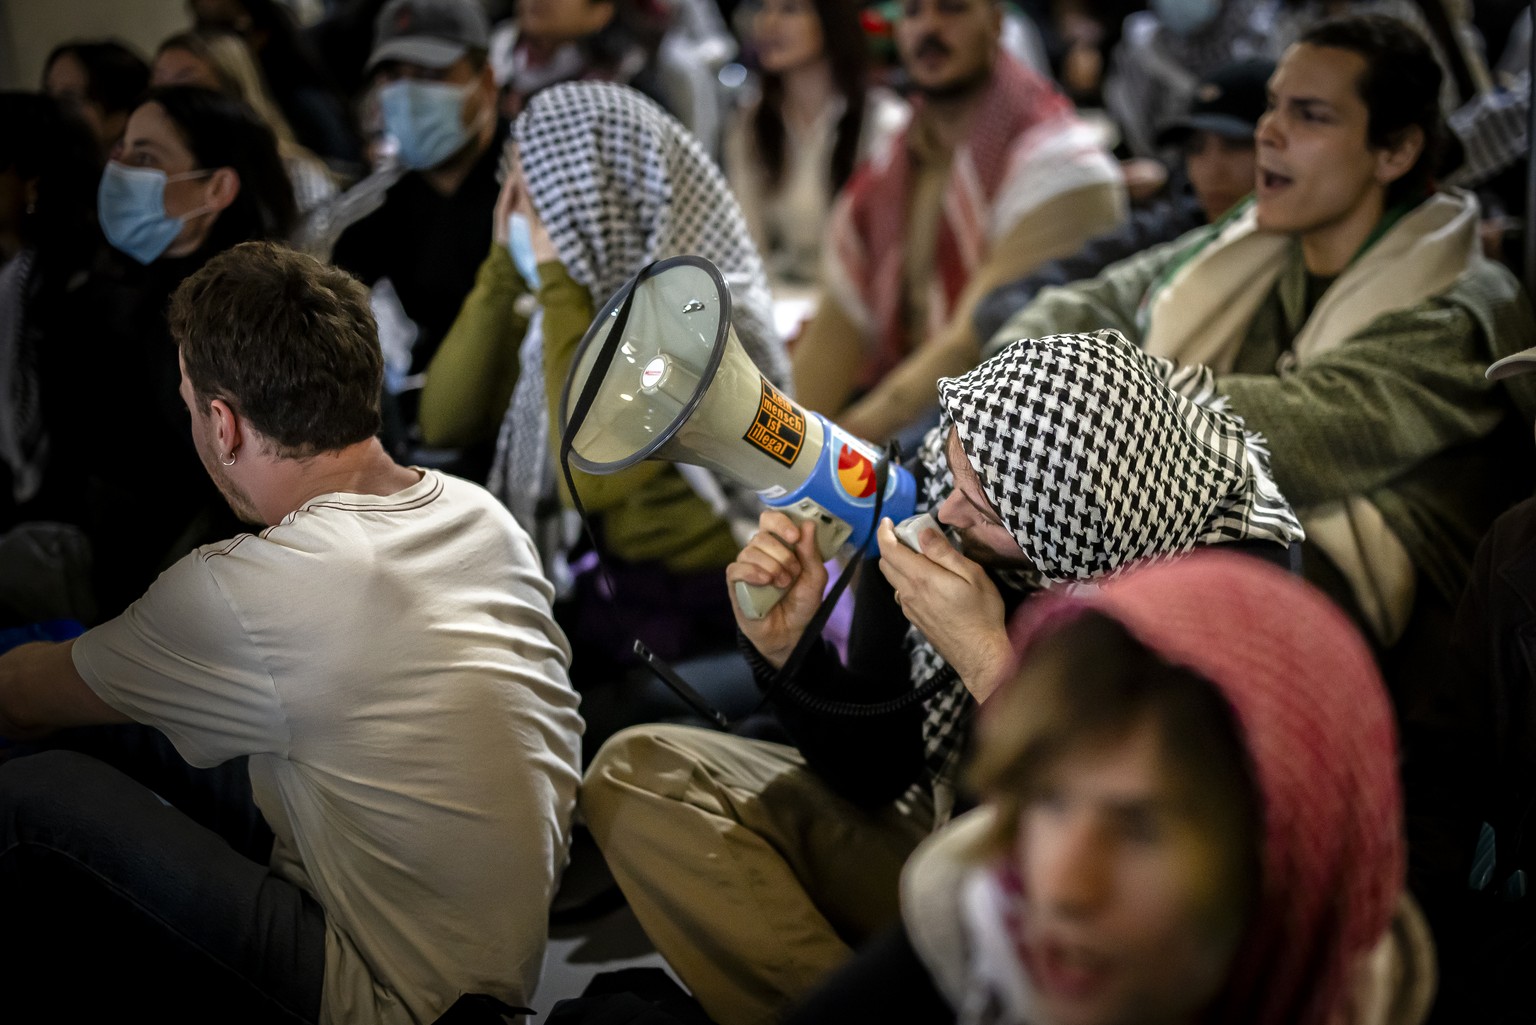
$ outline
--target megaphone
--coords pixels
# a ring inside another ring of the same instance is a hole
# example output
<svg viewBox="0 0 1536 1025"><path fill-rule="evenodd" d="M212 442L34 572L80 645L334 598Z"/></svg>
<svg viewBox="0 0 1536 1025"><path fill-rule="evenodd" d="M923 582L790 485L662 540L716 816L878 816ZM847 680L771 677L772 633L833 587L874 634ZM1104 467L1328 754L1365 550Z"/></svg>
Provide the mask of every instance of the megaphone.
<svg viewBox="0 0 1536 1025"><path fill-rule="evenodd" d="M913 514L917 488L909 471L889 465L881 500L876 503L878 468L884 456L875 446L851 435L818 413L802 408L764 376L743 349L731 324L731 297L716 266L699 256L679 256L652 264L608 300L582 340L564 389L560 411L562 428L570 423L573 406L597 374L597 388L571 442L571 463L589 474L611 474L648 458L694 464L716 472L756 492L765 504L814 525L818 552L828 560L846 543L863 548L877 526L876 509L898 521ZM783 596L779 588L736 583L735 596L744 616L763 618ZM620 338L608 344L627 300L629 307Z"/></svg>

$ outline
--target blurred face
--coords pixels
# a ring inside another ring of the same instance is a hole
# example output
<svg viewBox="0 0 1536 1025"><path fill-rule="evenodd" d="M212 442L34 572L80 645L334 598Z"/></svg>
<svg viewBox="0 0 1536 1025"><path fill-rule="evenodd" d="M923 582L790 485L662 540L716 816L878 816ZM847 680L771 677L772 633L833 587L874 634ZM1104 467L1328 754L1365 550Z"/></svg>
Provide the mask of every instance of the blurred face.
<svg viewBox="0 0 1536 1025"><path fill-rule="evenodd" d="M1382 217L1387 186L1412 166L1404 149L1373 149L1368 142L1369 113L1356 88L1368 65L1362 56L1347 50L1298 44L1286 51L1269 83L1269 107L1257 125L1257 215L1260 229L1299 235L1309 270L1321 274L1337 274L1348 262Z"/></svg>
<svg viewBox="0 0 1536 1025"><path fill-rule="evenodd" d="M1194 131L1185 143L1185 157L1188 176L1207 220L1214 221L1254 190L1257 161L1253 140L1233 139L1204 131Z"/></svg>
<svg viewBox="0 0 1536 1025"><path fill-rule="evenodd" d="M1027 900L1023 918L1026 967L1038 993L1042 1022L1051 1025L1112 1025L1192 1022L1221 990L1242 933L1230 876L1220 828L1196 813L1170 779L1156 728L1148 720L1121 740L1069 750L1043 773L1039 790L1023 807L1016 857Z"/></svg>
<svg viewBox="0 0 1536 1025"><path fill-rule="evenodd" d="M222 92L222 85L212 67L199 57L184 49L170 48L160 52L155 58L151 73L151 86L188 85Z"/></svg>
<svg viewBox="0 0 1536 1025"><path fill-rule="evenodd" d="M895 40L905 68L919 90L928 95L939 98L967 93L983 85L991 73L1001 33L1001 8L988 0L903 0L902 12L894 27Z"/></svg>
<svg viewBox="0 0 1536 1025"><path fill-rule="evenodd" d="M231 454L220 450L215 419L209 406L198 401L186 373L184 361L178 356L180 371L179 393L189 413L191 432L195 450L213 482L232 510L243 522L262 525L264 521L249 494L232 479L224 462Z"/></svg>
<svg viewBox="0 0 1536 1025"><path fill-rule="evenodd" d="M183 179L177 176L208 169L199 168L196 159L183 141L174 123L159 104L151 102L141 105L130 115L121 143L113 158L129 167L151 168L165 172L168 178L163 194L166 215L187 219L181 230L164 255L177 256L193 252L202 244L217 216L209 194L211 182L208 174Z"/></svg>
<svg viewBox="0 0 1536 1025"><path fill-rule="evenodd" d="M614 17L615 6L612 0L520 0L517 10L518 31L522 36L547 44L554 44L579 40L592 35L604 28Z"/></svg>
<svg viewBox="0 0 1536 1025"><path fill-rule="evenodd" d="M66 52L59 55L46 69L44 79L44 90L49 96L75 112L83 119L97 139L103 153L110 151L121 135L126 117L122 114L108 115L102 106L89 98L89 78L85 68L74 55Z"/></svg>
<svg viewBox="0 0 1536 1025"><path fill-rule="evenodd" d="M768 73L781 74L813 64L824 57L824 43L821 25L813 4L808 0L763 0L753 20L753 36L762 69Z"/></svg>
<svg viewBox="0 0 1536 1025"><path fill-rule="evenodd" d="M936 511L935 518L958 534L961 551L969 558L983 565L998 567L1029 567L1028 563L1017 541L998 515L982 488L981 483L964 450L956 430L952 428L946 444L946 455L954 481L954 488Z"/></svg>

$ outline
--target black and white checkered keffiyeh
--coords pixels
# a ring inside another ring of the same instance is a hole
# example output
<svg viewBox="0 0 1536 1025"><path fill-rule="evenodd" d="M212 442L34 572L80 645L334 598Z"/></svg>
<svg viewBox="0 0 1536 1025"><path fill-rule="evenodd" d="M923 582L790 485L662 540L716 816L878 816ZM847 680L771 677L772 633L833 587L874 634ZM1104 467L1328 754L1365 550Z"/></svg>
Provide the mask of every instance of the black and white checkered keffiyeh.
<svg viewBox="0 0 1536 1025"><path fill-rule="evenodd" d="M742 345L764 375L783 388L789 386L788 354L773 325L767 279L739 208L717 168L694 137L680 123L634 89L609 83L575 82L549 87L536 95L513 124L512 133L532 202L571 278L588 289L596 309L650 261L692 253L717 265L732 297L733 324ZM541 341L533 336L522 347L520 374L499 440L490 487L531 530L534 502L552 486Z"/></svg>
<svg viewBox="0 0 1536 1025"><path fill-rule="evenodd" d="M1183 553L1197 546L1260 538L1287 545L1304 537L1300 523L1272 480L1263 438L1245 428L1216 390L1212 371L1200 365L1177 368L1172 362L1145 354L1115 331L1019 340L966 375L937 383L945 421L927 435L919 455L924 483L920 504L935 507L954 486L943 451L952 424L988 499L1038 574L1007 575L1001 585L1015 589L1104 579L1141 560ZM923 729L928 768L938 781L951 774L973 701L958 681L931 699ZM915 685L944 670L943 660L914 628L907 637Z"/></svg>

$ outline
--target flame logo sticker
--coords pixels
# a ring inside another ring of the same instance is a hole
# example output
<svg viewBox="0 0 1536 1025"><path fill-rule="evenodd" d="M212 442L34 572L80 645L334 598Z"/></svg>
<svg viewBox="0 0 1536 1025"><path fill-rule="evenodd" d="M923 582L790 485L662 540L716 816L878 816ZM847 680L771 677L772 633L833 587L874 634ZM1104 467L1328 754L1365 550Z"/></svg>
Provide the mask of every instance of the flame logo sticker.
<svg viewBox="0 0 1536 1025"><path fill-rule="evenodd" d="M852 447L845 444L840 447L838 461L838 479L843 489L854 498L867 498L873 495L876 489L876 480L873 465L869 458Z"/></svg>

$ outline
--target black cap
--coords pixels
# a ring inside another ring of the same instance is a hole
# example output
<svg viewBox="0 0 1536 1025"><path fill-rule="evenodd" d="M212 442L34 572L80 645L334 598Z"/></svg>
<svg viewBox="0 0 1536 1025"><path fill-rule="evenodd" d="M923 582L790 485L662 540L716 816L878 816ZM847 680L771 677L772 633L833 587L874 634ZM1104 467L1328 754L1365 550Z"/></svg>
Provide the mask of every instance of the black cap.
<svg viewBox="0 0 1536 1025"><path fill-rule="evenodd" d="M1256 58L1226 64L1202 80L1195 88L1189 110L1184 116L1170 120L1160 127L1155 142L1160 147L1180 144L1194 131L1206 131L1229 139L1251 139L1267 104L1267 83L1276 68L1274 62Z"/></svg>
<svg viewBox="0 0 1536 1025"><path fill-rule="evenodd" d="M369 71L381 62L393 60L438 69L450 66L470 49L487 50L489 45L489 27L486 15L478 0L393 0L383 8L376 22L373 50L368 60Z"/></svg>

